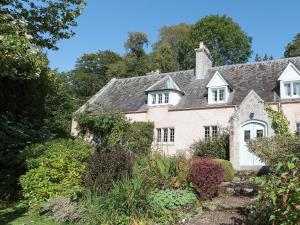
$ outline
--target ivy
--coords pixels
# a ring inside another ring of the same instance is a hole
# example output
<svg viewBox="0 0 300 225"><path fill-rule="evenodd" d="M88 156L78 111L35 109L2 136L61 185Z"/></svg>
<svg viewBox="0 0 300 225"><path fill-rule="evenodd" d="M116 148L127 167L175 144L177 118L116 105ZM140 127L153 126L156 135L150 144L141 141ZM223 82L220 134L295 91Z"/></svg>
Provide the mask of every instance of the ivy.
<svg viewBox="0 0 300 225"><path fill-rule="evenodd" d="M99 115L95 116L81 114L77 115L77 119L81 136L86 136L84 135L90 134L92 138L91 143L96 147L98 151L106 152L113 151L126 151L132 153L139 154L144 154L150 151L151 144L153 140L153 131L154 127L153 123L149 122L130 122L123 114L114 112L103 112Z"/></svg>
<svg viewBox="0 0 300 225"><path fill-rule="evenodd" d="M272 107L265 103L264 104L265 109L268 114L268 115L272 120L272 127L274 130L276 136L290 136L289 127L290 122L288 120L285 116L281 108L277 111L273 109L272 108Z"/></svg>

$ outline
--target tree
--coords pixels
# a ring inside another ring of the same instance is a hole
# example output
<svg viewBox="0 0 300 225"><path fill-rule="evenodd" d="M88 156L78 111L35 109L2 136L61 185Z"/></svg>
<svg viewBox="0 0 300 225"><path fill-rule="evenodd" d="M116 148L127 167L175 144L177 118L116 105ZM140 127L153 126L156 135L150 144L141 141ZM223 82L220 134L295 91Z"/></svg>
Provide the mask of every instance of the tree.
<svg viewBox="0 0 300 225"><path fill-rule="evenodd" d="M129 32L127 41L125 42L124 46L128 52L123 58L123 59L109 66L109 70L107 72L107 76L111 78L115 77L116 78L120 78L138 76L146 75L145 74L150 71L150 58L145 52L144 47L148 45L148 38L146 34L139 32Z"/></svg>
<svg viewBox="0 0 300 225"><path fill-rule="evenodd" d="M288 58L286 57L293 57L300 56L300 33L298 33L294 38L291 43L288 44L285 49L284 56L284 57Z"/></svg>
<svg viewBox="0 0 300 225"><path fill-rule="evenodd" d="M123 60L116 62L118 63L111 64L111 65L107 73L107 76L113 78L125 78L137 76L142 76L144 75L151 70L151 65L150 58L149 56L145 54L145 55L138 58L130 54L129 54L125 56L124 55Z"/></svg>
<svg viewBox="0 0 300 225"><path fill-rule="evenodd" d="M195 64L195 54L194 49L198 47L200 40L204 42L210 50L214 61L214 65L224 65L247 62L248 59L252 53L251 46L252 38L247 35L240 27L237 23L236 23L229 17L225 16L211 15L212 16L207 16L198 21L192 28L191 31L186 38L183 39L180 43L179 61L182 69L194 68Z"/></svg>
<svg viewBox="0 0 300 225"><path fill-rule="evenodd" d="M264 61L273 60L274 59L272 55L268 56L266 53L263 57L261 56L257 53L255 56L255 62Z"/></svg>
<svg viewBox="0 0 300 225"><path fill-rule="evenodd" d="M42 72L47 68L48 61L44 55L39 48L32 46L31 41L31 37L27 34L27 30L25 25L18 21L14 22L11 16L6 14L0 14L0 34L0 67L1 69L0 78L5 78L15 80L22 79L35 79L40 77Z"/></svg>
<svg viewBox="0 0 300 225"><path fill-rule="evenodd" d="M124 45L125 49L131 54L136 57L139 58L145 55L145 52L144 47L148 45L149 42L146 34L141 32L129 32L128 35L129 35L128 39Z"/></svg>
<svg viewBox="0 0 300 225"><path fill-rule="evenodd" d="M172 49L176 52L178 52L179 48L178 42L184 38L186 36L187 36L191 29L191 25L189 25L185 23L179 23L181 24L170 26L163 26L159 31L159 37L157 42L153 44L153 49L157 49L158 48L165 43L168 43Z"/></svg>
<svg viewBox="0 0 300 225"><path fill-rule="evenodd" d="M45 0L39 1L17 0L0 0L1 9L0 10L0 15L6 14L11 16L13 21L18 21L23 23L26 25L28 32L32 37L32 43L38 46L53 49L57 49L56 44L58 40L64 39L68 39L74 35L74 32L70 29L78 24L74 21L80 14L85 4L85 0Z"/></svg>
<svg viewBox="0 0 300 225"><path fill-rule="evenodd" d="M84 101L91 96L101 89L111 78L107 73L110 65L116 63L122 59L121 55L111 51L108 50L104 51L100 51L96 53L89 54L85 54L78 59L74 70L70 74L70 78L75 94Z"/></svg>
<svg viewBox="0 0 300 225"><path fill-rule="evenodd" d="M176 53L169 44L170 43L165 42L161 42L159 47L153 51L152 56L152 66L153 70L159 70L162 72L168 72L175 71L179 69L179 62L178 64Z"/></svg>
<svg viewBox="0 0 300 225"><path fill-rule="evenodd" d="M185 23L182 23L177 25L171 26L165 26L160 29L159 37L157 42L153 44L153 50L152 57L153 63L152 67L154 70L158 69L163 72L168 72L177 70L181 67L178 61L179 46L180 48L179 43L183 38L187 36L191 28L191 26Z"/></svg>

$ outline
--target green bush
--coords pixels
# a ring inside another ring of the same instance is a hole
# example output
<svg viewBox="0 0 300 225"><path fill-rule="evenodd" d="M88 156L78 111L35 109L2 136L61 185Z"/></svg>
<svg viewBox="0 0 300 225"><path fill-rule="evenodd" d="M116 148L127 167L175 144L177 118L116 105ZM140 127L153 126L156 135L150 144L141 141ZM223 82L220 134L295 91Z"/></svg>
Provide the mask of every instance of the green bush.
<svg viewBox="0 0 300 225"><path fill-rule="evenodd" d="M178 189L174 190L170 189L165 189L167 190L160 190L156 192L152 192L149 196L150 199L152 204L156 206L160 210L166 211L181 208L189 204L195 206L197 203L197 198L194 192L190 190L185 189L185 190Z"/></svg>
<svg viewBox="0 0 300 225"><path fill-rule="evenodd" d="M300 162L299 158L293 156L289 156L284 160L276 164L274 172L270 174L263 184L263 189L259 193L258 199L255 204L250 207L250 222L254 221L258 224L278 224L283 225L298 224L300 220L300 212L299 214L300 206Z"/></svg>
<svg viewBox="0 0 300 225"><path fill-rule="evenodd" d="M112 186L113 182L115 182L128 176L131 176L132 170L133 165L131 157L125 152L119 152L114 151L110 152L97 152L90 156L87 162L85 180L85 185L89 190L94 191L97 195L101 195L105 194L109 191Z"/></svg>
<svg viewBox="0 0 300 225"><path fill-rule="evenodd" d="M249 151L253 152L256 155L263 161L268 165L273 165L279 162L284 160L286 155L292 154L298 157L300 157L300 140L299 136L294 136L290 135L292 136L275 136L267 138L262 138L254 140L249 141L248 144Z"/></svg>
<svg viewBox="0 0 300 225"><path fill-rule="evenodd" d="M165 188L172 187L174 184L177 178L177 171L175 163L174 163L170 157L164 156L158 153L154 153L156 154L146 156L141 159L137 161L134 167L134 176L142 176L145 181L153 186L153 187L158 188Z"/></svg>
<svg viewBox="0 0 300 225"><path fill-rule="evenodd" d="M27 165L29 169L27 173L20 177L20 183L22 187L22 191L23 197L31 203L35 203L45 201L51 198L54 198L62 194L69 194L73 195L79 193L81 190L82 177L85 170L85 162L88 156L92 154L94 150L82 140L78 139L74 140L68 139L58 139L56 140L50 141L43 144L34 145L26 149L23 154L26 159Z"/></svg>
<svg viewBox="0 0 300 225"><path fill-rule="evenodd" d="M179 188L183 186L187 186L189 184L190 180L189 180L191 169L191 159L189 159L186 155L182 154L178 154L180 155L173 156L171 159L174 164L175 164L176 170L176 182L174 183L174 187L177 188Z"/></svg>
<svg viewBox="0 0 300 225"><path fill-rule="evenodd" d="M195 156L203 158L215 158L226 159L228 158L229 146L229 135L225 133L223 133L216 137L207 139L205 140L200 140L194 143L190 146L193 156Z"/></svg>
<svg viewBox="0 0 300 225"><path fill-rule="evenodd" d="M151 145L153 141L154 131L154 123L148 122L134 122L130 124L130 128L128 132L129 136L128 142L129 141L128 147L130 151L136 154L141 155L149 154L151 150Z"/></svg>
<svg viewBox="0 0 300 225"><path fill-rule="evenodd" d="M62 196L52 200L43 205L40 210L40 214L45 214L52 217L56 222L61 223L76 223L83 224L83 208L81 204L79 202L72 199L71 198Z"/></svg>
<svg viewBox="0 0 300 225"><path fill-rule="evenodd" d="M143 155L149 153L151 149L151 144L153 140L154 124L150 122L131 122L125 118L125 116L119 113L109 112L104 112L98 116L78 115L77 118L81 135L85 135L87 133L93 133L93 138L92 142L99 151L103 151L105 152L113 150L114 151L125 151L139 155Z"/></svg>
<svg viewBox="0 0 300 225"><path fill-rule="evenodd" d="M213 161L222 165L223 165L225 172L224 176L224 180L225 182L229 182L233 180L235 172L233 167L230 161L226 160L218 159L214 159L211 161Z"/></svg>
<svg viewBox="0 0 300 225"><path fill-rule="evenodd" d="M86 207L86 223L91 224L118 224L131 225L136 220L147 217L151 217L151 207L148 197L149 192L151 189L150 185L139 177L136 177L132 179L124 179L113 184L112 189L104 196L98 197L92 193L89 193L86 197L85 201Z"/></svg>

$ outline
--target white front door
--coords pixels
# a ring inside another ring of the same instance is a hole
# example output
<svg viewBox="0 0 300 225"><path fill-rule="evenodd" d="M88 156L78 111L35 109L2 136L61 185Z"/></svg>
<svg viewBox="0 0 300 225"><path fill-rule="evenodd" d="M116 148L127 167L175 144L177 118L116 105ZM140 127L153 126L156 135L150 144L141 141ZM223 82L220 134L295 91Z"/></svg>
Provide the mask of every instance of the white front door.
<svg viewBox="0 0 300 225"><path fill-rule="evenodd" d="M245 166L260 166L265 164L261 162L259 158L254 155L254 154L249 152L247 145L247 140L259 138L257 137L266 137L267 135L266 126L263 124L256 122L251 122L246 124L241 127L241 136L240 141L241 145L240 150L240 165Z"/></svg>

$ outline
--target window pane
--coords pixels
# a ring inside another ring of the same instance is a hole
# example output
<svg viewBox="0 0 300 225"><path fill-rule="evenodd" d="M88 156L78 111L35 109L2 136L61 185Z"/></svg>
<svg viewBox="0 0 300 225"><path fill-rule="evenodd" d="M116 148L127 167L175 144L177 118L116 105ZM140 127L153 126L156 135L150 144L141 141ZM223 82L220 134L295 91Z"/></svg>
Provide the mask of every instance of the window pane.
<svg viewBox="0 0 300 225"><path fill-rule="evenodd" d="M212 90L212 100L213 102L217 102L218 98L218 94L217 90Z"/></svg>
<svg viewBox="0 0 300 225"><path fill-rule="evenodd" d="M157 131L157 142L161 142L161 128L158 128Z"/></svg>
<svg viewBox="0 0 300 225"><path fill-rule="evenodd" d="M225 90L224 89L220 89L219 92L219 99L220 101L224 101L225 97L224 98L225 94Z"/></svg>
<svg viewBox="0 0 300 225"><path fill-rule="evenodd" d="M300 82L294 82L293 85L293 95L298 96L300 96Z"/></svg>
<svg viewBox="0 0 300 225"><path fill-rule="evenodd" d="M169 103L169 93L164 93L165 101L165 103Z"/></svg>
<svg viewBox="0 0 300 225"><path fill-rule="evenodd" d="M171 128L170 131L170 142L174 142L175 134L175 132L174 128Z"/></svg>
<svg viewBox="0 0 300 225"><path fill-rule="evenodd" d="M291 83L284 83L284 88L286 97L287 96L291 96Z"/></svg>
<svg viewBox="0 0 300 225"><path fill-rule="evenodd" d="M205 130L205 139L209 139L210 137L210 127L209 126L205 126L204 128Z"/></svg>
<svg viewBox="0 0 300 225"><path fill-rule="evenodd" d="M158 104L162 104L162 94L158 94Z"/></svg>
<svg viewBox="0 0 300 225"><path fill-rule="evenodd" d="M166 128L163 129L164 133L164 137L163 140L165 143L168 142L168 129Z"/></svg>
<svg viewBox="0 0 300 225"><path fill-rule="evenodd" d="M297 123L296 126L296 134L299 135L300 135L300 123Z"/></svg>
<svg viewBox="0 0 300 225"><path fill-rule="evenodd" d="M265 135L263 135L263 130L257 130L256 132L256 136L257 138L261 138Z"/></svg>
<svg viewBox="0 0 300 225"><path fill-rule="evenodd" d="M249 140L250 140L251 136L250 138L250 130L245 130L244 133L244 140L245 142Z"/></svg>
<svg viewBox="0 0 300 225"><path fill-rule="evenodd" d="M216 137L218 133L218 127L216 126L212 126L212 137Z"/></svg>
<svg viewBox="0 0 300 225"><path fill-rule="evenodd" d="M156 94L152 94L152 104L156 104Z"/></svg>

